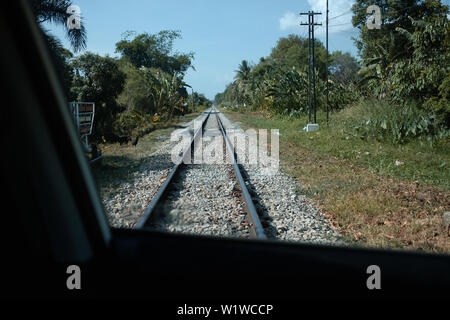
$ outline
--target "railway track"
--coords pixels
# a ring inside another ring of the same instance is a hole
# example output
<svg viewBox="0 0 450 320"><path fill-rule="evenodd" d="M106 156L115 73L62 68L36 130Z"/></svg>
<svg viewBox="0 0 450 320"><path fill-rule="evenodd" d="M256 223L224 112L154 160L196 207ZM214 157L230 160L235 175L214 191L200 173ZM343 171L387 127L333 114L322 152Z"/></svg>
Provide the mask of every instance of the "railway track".
<svg viewBox="0 0 450 320"><path fill-rule="evenodd" d="M265 239L264 230L237 161L233 146L228 135L217 110L213 108L205 113L198 128L193 134L191 139L153 199L136 225L135 229L150 228L154 230L250 238ZM189 159L194 160L198 152L204 153L218 147L212 143L220 142L219 147L223 148L224 162L208 164L209 163L191 164ZM213 186L210 181L214 181Z"/></svg>

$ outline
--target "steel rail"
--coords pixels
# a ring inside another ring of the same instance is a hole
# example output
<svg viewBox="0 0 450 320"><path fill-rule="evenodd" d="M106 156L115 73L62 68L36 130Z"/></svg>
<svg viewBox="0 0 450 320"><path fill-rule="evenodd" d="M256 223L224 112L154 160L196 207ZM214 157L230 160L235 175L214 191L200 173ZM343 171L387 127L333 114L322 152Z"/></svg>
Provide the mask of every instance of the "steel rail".
<svg viewBox="0 0 450 320"><path fill-rule="evenodd" d="M99 156L93 159L89 159L88 162L90 163L94 163L98 161L99 160L103 159L103 155L99 155Z"/></svg>
<svg viewBox="0 0 450 320"><path fill-rule="evenodd" d="M155 211L161 199L165 196L173 179L178 172L187 154L193 150L195 141L201 134L206 123L212 111L212 108L207 114L203 121L201 125L195 133L191 141L183 152L183 154L173 168L162 185L145 211L143 215L138 221L134 229L140 229L144 227L150 219Z"/></svg>
<svg viewBox="0 0 450 320"><path fill-rule="evenodd" d="M235 176L239 183L239 186L241 190L242 199L245 204L247 215L246 214L247 220L250 226L250 232L252 236L261 239L266 239L262 225L259 218L258 214L254 205L250 194L246 186L238 165L234 150L234 148L231 143L221 120L218 114L216 114L218 124L224 138L229 155L233 164Z"/></svg>

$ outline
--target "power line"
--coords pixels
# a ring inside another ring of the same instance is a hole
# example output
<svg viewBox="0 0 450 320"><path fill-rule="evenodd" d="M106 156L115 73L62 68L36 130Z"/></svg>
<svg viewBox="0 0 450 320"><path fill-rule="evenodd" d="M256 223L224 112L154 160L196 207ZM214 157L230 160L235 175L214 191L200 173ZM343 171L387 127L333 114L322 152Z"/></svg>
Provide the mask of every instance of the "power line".
<svg viewBox="0 0 450 320"><path fill-rule="evenodd" d="M349 23L344 23L332 25L329 25L329 27L335 27L339 26L348 25L352 24L352 22L347 22Z"/></svg>
<svg viewBox="0 0 450 320"><path fill-rule="evenodd" d="M350 10L350 11L345 12L339 15L328 19L330 21L340 17L348 14L354 12Z"/></svg>
<svg viewBox="0 0 450 320"><path fill-rule="evenodd" d="M340 17L354 12L354 10L350 10L343 13L333 17L329 18L329 21L333 20ZM409 9L417 6L417 4L415 4L398 10L396 9L394 9L398 12L402 12ZM381 4L382 5L378 5L379 7L384 9L391 8L393 7L391 6L389 6ZM364 7L366 8L355 9L356 12L364 11L368 11L367 10L368 7Z"/></svg>
<svg viewBox="0 0 450 320"><path fill-rule="evenodd" d="M329 27L335 27L347 25L351 25L353 23L343 23L341 24L329 25ZM357 29L356 27L352 27L353 29Z"/></svg>

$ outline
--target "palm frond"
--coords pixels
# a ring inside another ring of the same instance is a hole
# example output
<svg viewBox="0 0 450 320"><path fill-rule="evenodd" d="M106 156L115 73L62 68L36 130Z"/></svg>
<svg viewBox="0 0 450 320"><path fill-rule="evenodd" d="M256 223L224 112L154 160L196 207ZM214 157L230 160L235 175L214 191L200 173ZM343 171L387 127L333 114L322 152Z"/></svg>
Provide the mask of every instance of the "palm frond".
<svg viewBox="0 0 450 320"><path fill-rule="evenodd" d="M78 52L86 49L87 39L87 34L84 23L81 17L80 29L69 29L67 25L67 21L71 14L66 11L72 4L72 2L68 0L30 0L32 8L35 14L36 20L39 24L46 22L53 23L64 27L66 31L66 38L70 41L73 51Z"/></svg>

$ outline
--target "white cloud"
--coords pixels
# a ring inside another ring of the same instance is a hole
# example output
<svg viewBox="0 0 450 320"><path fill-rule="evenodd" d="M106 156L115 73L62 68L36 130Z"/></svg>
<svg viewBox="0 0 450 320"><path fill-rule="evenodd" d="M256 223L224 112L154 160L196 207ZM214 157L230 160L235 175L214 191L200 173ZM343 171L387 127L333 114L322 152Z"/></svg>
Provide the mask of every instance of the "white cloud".
<svg viewBox="0 0 450 320"><path fill-rule="evenodd" d="M350 11L355 0L329 0L329 33L336 33L349 30L353 28L351 22L352 14ZM301 16L297 13L294 13L290 11L285 14L280 20L280 30L298 30L302 27L307 28L306 26L300 26L300 22L307 22L307 16ZM326 13L326 0L307 0L311 8L307 10L312 10L316 12L322 12L322 15L315 16L315 22L323 24L323 27L316 27L317 36L325 33Z"/></svg>
<svg viewBox="0 0 450 320"><path fill-rule="evenodd" d="M283 30L297 29L300 25L301 19L299 15L295 14L292 12L287 12L280 20L280 29Z"/></svg>

